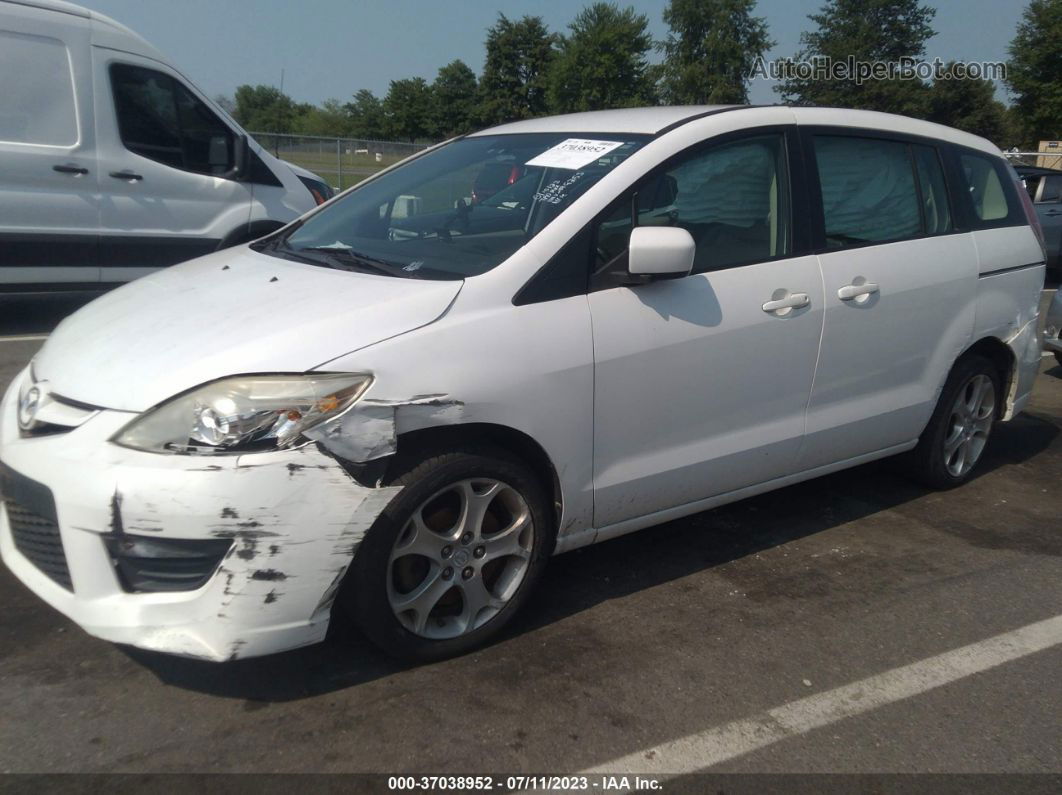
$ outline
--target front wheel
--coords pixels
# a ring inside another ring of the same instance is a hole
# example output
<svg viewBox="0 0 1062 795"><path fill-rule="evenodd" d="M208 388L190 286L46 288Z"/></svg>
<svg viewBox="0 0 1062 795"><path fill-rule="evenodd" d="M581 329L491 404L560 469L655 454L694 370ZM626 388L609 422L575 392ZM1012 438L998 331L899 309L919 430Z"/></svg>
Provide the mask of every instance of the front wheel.
<svg viewBox="0 0 1062 795"><path fill-rule="evenodd" d="M917 477L931 487L943 489L955 487L969 480L984 451L996 420L1001 393L999 373L993 363L984 357L973 355L960 360L952 370L941 393L937 406L910 459Z"/></svg>
<svg viewBox="0 0 1062 795"><path fill-rule="evenodd" d="M442 453L399 465L389 484L404 487L371 527L355 556L340 603L373 642L395 656L416 661L430 661L460 654L484 643L508 623L528 597L553 548L554 534L543 489L533 472L501 450L484 447Z"/></svg>

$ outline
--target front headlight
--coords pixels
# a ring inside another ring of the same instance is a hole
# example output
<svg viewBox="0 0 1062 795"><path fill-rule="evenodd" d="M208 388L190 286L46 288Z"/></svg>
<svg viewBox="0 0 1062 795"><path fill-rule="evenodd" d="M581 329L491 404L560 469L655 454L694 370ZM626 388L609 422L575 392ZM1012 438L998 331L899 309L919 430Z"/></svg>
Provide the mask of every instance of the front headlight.
<svg viewBox="0 0 1062 795"><path fill-rule="evenodd" d="M233 377L206 384L147 411L125 426L112 440L119 445L149 452L203 454L244 453L288 448L302 441L304 431L343 413L362 395L373 379L368 374L320 374L304 375L270 375Z"/></svg>

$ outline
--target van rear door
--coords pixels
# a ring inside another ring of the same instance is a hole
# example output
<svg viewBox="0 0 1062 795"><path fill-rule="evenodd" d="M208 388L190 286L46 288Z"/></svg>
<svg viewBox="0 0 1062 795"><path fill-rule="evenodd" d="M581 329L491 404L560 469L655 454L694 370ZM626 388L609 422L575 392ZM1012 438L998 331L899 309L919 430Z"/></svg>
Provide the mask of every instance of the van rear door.
<svg viewBox="0 0 1062 795"><path fill-rule="evenodd" d="M82 15L5 3L0 6L0 290L23 289L30 286L95 285L100 277L97 260L99 201L91 97L92 86L88 18Z"/></svg>

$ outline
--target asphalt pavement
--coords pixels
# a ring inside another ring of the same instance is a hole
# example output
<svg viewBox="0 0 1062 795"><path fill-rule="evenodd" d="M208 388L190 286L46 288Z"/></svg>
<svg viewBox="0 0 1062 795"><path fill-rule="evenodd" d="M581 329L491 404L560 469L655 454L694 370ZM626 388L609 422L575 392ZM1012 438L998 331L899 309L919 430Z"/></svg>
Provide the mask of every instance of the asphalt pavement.
<svg viewBox="0 0 1062 795"><path fill-rule="evenodd" d="M1062 773L1062 367L1045 357L1031 406L1018 420L998 427L974 482L940 494L911 483L894 461L877 462L556 557L527 613L492 646L458 659L411 669L392 662L352 631L335 632L326 644L265 658L215 665L122 648L91 638L0 569L0 772L186 772L575 773L580 771L892 773ZM41 344L40 339L77 300L27 299L0 305L0 383L4 387Z"/></svg>

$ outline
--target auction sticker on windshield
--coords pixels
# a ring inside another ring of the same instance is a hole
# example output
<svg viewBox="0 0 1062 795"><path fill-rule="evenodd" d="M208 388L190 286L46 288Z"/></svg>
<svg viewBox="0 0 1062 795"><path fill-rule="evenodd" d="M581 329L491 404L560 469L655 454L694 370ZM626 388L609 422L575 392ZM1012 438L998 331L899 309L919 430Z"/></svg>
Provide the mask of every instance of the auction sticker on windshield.
<svg viewBox="0 0 1062 795"><path fill-rule="evenodd" d="M559 143L527 162L527 166L570 169L575 170L583 167L611 151L623 145L622 142L579 139L569 138Z"/></svg>

